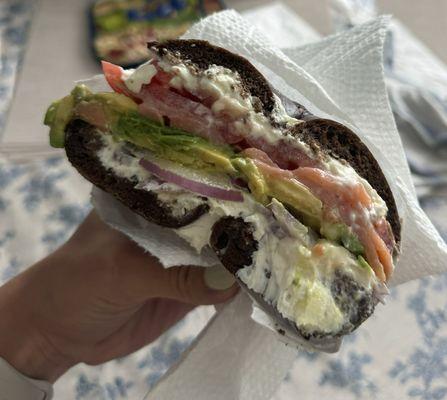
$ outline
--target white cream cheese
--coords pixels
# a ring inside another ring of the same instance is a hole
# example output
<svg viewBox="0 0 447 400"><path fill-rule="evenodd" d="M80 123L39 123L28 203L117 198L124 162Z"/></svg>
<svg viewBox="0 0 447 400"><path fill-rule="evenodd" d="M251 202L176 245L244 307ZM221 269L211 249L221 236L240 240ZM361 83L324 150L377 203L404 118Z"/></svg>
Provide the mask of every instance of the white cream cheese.
<svg viewBox="0 0 447 400"><path fill-rule="evenodd" d="M131 150L137 153L134 155L127 154L124 150L126 146L125 142L114 141L112 135L100 134L104 145L97 153L99 160L106 169L112 169L116 175L138 182L135 186L140 189L150 190L156 193L158 198L170 207L171 212L174 217L180 217L189 211L204 203L203 199L189 192L180 190L178 186L166 183L159 183L151 180L151 174L138 164L144 153L135 149Z"/></svg>
<svg viewBox="0 0 447 400"><path fill-rule="evenodd" d="M377 282L374 274L371 269L360 267L357 261L351 253L343 247L322 239L318 240L310 238L308 233L299 230L295 236L281 237L271 232L272 222L270 221L267 225L249 217L244 220L250 222L256 227L255 235L259 248L253 255L253 263L238 272L238 276L250 289L263 294L265 299L275 305L278 310L282 315L295 322L304 330L311 331L315 329L324 332L336 332L347 322L346 318L335 302L331 289L331 285L335 277L335 272L339 269L352 278L367 290L371 290Z"/></svg>
<svg viewBox="0 0 447 400"><path fill-rule="evenodd" d="M125 142L116 141L111 134L99 134L104 145L97 153L98 158L104 167L108 169L112 169L118 176L130 179L136 178L140 181L144 181L150 178L151 174L139 165L139 157L135 157L127 154L123 150L126 146Z"/></svg>
<svg viewBox="0 0 447 400"><path fill-rule="evenodd" d="M352 277L363 286L372 290L371 284L375 280L372 271L359 266L356 259L344 248L324 240L320 240L315 244L322 254L315 254L315 250L301 246L297 246L297 254L295 258L295 269L291 268L281 282L277 304L278 310L284 315L292 315L299 325L310 331L315 329L325 332L334 332L340 330L347 321L334 299L331 288L337 269L342 269L343 273Z"/></svg>
<svg viewBox="0 0 447 400"><path fill-rule="evenodd" d="M243 93L241 79L238 73L222 66L212 65L206 70L202 71L193 70L190 66L180 62L174 65L162 59L158 64L162 70L173 75L169 85L177 89L183 88L194 94L199 92L212 99L211 110L216 114L226 114L237 120L234 124L235 130L243 134L247 134L264 139L271 143L276 143L280 140L284 140L284 135L282 131L272 126L271 121L261 112L256 111L254 104L260 101L247 93ZM279 99L275 96L277 103L273 114L278 123L295 124L303 122L289 116L281 105ZM310 153L310 148L302 142L295 138L293 144L306 153Z"/></svg>
<svg viewBox="0 0 447 400"><path fill-rule="evenodd" d="M203 199L188 192L177 192L163 191L163 189L156 189L155 191L159 200L165 203L169 204L173 217L180 217L184 215L189 211L204 203Z"/></svg>
<svg viewBox="0 0 447 400"><path fill-rule="evenodd" d="M356 171L348 164L334 158L332 158L324 163L327 171L343 180L345 180L347 185L351 185L357 183L361 184L363 186L370 197L373 205L371 211L373 219L379 219L387 215L388 208L384 200L380 197L375 189L370 185L368 181L358 175Z"/></svg>
<svg viewBox="0 0 447 400"><path fill-rule="evenodd" d="M143 84L149 84L154 76L157 74L157 70L153 64L152 66L152 60L147 61L147 62L142 64L135 69L125 70L123 72L123 81L129 90L135 93L139 93Z"/></svg>
<svg viewBox="0 0 447 400"><path fill-rule="evenodd" d="M211 198L207 200L209 212L187 226L175 229L176 233L187 241L199 252L208 245L213 224L225 216L241 217L254 227L253 237L258 243L258 248L252 255L252 264L238 271L238 276L249 288L262 295L265 300L273 304L284 317L296 322L301 329L316 330L324 332L336 332L346 323L345 316L335 302L331 290L331 284L338 268L368 290L376 281L372 271L361 267L349 251L342 247L312 236L307 228L298 221L286 231L284 227L287 222L287 216L281 203L273 200L275 207L284 213L275 213L275 218L270 210L256 202L250 194L244 193L242 202L223 201ZM137 188L154 191L160 200L169 205L174 215L182 216L186 211L204 203L202 198L171 183L161 183L150 179L151 175L139 165L138 161L143 155L137 149L134 156L129 154L124 143L115 141L111 135L102 135L105 146L98 153L98 157L104 166L113 170L117 175L139 181Z"/></svg>
<svg viewBox="0 0 447 400"><path fill-rule="evenodd" d="M335 277L335 273L338 269L353 279L367 290L371 290L377 282L372 270L360 266L354 256L347 250L326 240L309 240L309 234L301 230L297 236L279 235L274 230L275 221L267 209L254 202L251 197L246 195L243 203L226 202L209 199L210 212L186 227L176 229L177 234L192 244L197 251L208 245L209 235L215 222L224 216L242 217L247 222L254 226L254 237L258 244L258 250L252 254L252 264L238 271L238 277L251 289L263 295L264 299L274 305L283 316L295 322L304 330L316 330L329 333L339 331L347 322L346 317L335 301L330 288ZM315 245L319 252L315 253Z"/></svg>
<svg viewBox="0 0 447 400"><path fill-rule="evenodd" d="M177 234L193 245L193 246L199 253L205 246L209 245L209 239L212 227L219 219L225 216L243 217L244 218L252 215L256 215L266 209L255 201L251 195L243 194L244 200L243 202L238 202L226 201L209 198L207 203L210 207L209 212L194 222L184 227L179 228L175 230ZM267 220L263 222L267 225Z"/></svg>

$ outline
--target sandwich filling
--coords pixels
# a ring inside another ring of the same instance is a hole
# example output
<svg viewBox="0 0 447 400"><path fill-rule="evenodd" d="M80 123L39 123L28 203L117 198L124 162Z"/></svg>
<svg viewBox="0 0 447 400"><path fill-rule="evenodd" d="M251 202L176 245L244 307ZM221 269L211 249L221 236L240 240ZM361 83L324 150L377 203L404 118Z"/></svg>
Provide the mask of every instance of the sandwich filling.
<svg viewBox="0 0 447 400"><path fill-rule="evenodd" d="M185 238L198 250L208 244L210 232L215 222L223 216L234 216L252 224L258 247L252 257L252 263L239 271L238 276L249 288L259 293L283 315L308 332L317 331L327 333L349 330L350 318L346 299L341 300L335 282L343 275L357 284L356 296L370 295L377 284L386 282L392 274L394 239L388 220L386 204L366 180L359 176L349 164L320 152L288 133L289 128L304 122L287 115L279 99L275 97L275 107L269 116L264 112L260 101L246 90L238 73L218 65L211 65L204 70L169 53L162 57L158 56L134 70L125 70L109 63L103 63L104 74L113 91L109 93L93 93L80 84L66 97L52 104L46 114L45 123L50 126L50 141L54 147L64 147L65 124L76 117L95 126L104 143L97 155L103 166L118 175L133 181L138 188L154 192L179 215L205 201L209 206L209 212L190 225L177 229L177 233Z"/></svg>

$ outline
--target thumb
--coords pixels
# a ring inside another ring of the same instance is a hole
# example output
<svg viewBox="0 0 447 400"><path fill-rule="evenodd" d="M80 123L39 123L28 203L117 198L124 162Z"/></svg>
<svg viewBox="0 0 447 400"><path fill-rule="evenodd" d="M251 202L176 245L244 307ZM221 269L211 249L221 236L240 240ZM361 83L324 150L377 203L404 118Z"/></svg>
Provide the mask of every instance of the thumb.
<svg viewBox="0 0 447 400"><path fill-rule="evenodd" d="M159 297L169 298L197 305L214 304L224 302L233 297L238 292L238 286L235 282L233 276L220 265L210 267L181 266L165 269L158 286Z"/></svg>
<svg viewBox="0 0 447 400"><path fill-rule="evenodd" d="M221 303L227 301L237 293L239 288L232 274L227 271L223 266L217 265L212 267L182 266L164 268L157 258L148 253L143 251L132 244L128 244L135 247L134 251L128 252L126 265L122 265L121 272L121 286L134 300L143 301L152 298L166 298L196 305L204 305Z"/></svg>

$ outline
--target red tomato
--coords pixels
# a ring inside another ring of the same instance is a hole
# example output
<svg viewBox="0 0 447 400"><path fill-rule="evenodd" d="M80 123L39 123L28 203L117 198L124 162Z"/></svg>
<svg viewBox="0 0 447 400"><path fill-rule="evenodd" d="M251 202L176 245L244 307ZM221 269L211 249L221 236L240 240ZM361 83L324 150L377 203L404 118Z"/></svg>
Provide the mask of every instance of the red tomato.
<svg viewBox="0 0 447 400"><path fill-rule="evenodd" d="M110 86L115 92L120 93L124 93L123 87L124 85L121 78L123 70L121 67L105 61L101 62L105 78Z"/></svg>
<svg viewBox="0 0 447 400"><path fill-rule="evenodd" d="M131 98L138 103L141 103L141 99L134 93L129 90L126 86L122 80L122 75L123 71L122 67L113 64L102 60L102 67L105 77L107 81L110 86L115 92L123 94Z"/></svg>

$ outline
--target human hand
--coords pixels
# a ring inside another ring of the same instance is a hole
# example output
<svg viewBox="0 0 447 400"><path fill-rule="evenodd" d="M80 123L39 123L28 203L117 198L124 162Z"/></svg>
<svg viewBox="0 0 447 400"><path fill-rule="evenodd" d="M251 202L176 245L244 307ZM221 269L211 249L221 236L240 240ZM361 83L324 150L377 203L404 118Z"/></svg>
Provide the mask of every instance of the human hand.
<svg viewBox="0 0 447 400"><path fill-rule="evenodd" d="M144 251L121 233L111 228L101 221L93 211L81 225L69 241L52 254L0 287L0 355L18 370L28 376L53 382L72 366L80 362L95 365L133 352L154 340L197 305L221 303L229 299L237 292L236 284L225 290L214 290L207 287L204 278L204 269L199 267L176 267L164 269L157 259Z"/></svg>

